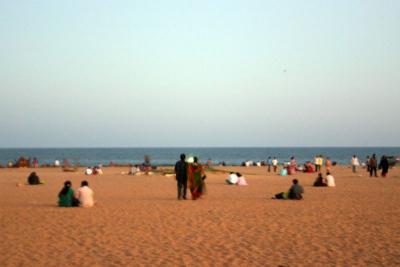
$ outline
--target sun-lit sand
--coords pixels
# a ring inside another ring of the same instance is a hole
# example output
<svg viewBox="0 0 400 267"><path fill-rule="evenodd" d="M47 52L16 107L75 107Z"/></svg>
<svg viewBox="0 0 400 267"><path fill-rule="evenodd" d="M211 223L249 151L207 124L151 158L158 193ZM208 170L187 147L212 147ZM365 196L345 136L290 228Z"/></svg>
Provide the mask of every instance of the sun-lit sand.
<svg viewBox="0 0 400 267"><path fill-rule="evenodd" d="M75 173L65 173L58 169L47 168L35 170L41 178L46 181L45 185L16 187L17 183L24 183L32 169L0 169L0 266L257 266L400 266L400 169L391 169L388 178L370 178L363 169L357 174L352 174L350 167L334 167L333 173L336 178L337 188L315 188L311 186L316 174L302 174L284 177L272 174L266 175L266 168L252 167L228 167L219 169L238 170L246 176L249 186L245 187L224 185L227 174L209 171L206 178L208 192L204 199L193 201L177 201L176 196L176 183L173 177L167 177L157 174L150 176L130 176L120 174L128 168L105 168L103 176L84 176L82 171ZM96 207L87 209L81 208L60 208L56 206L58 192L67 178L73 182L73 187L77 188L81 180L86 179L95 192ZM288 189L293 178L298 178L305 189L304 201L272 200L274 194Z"/></svg>

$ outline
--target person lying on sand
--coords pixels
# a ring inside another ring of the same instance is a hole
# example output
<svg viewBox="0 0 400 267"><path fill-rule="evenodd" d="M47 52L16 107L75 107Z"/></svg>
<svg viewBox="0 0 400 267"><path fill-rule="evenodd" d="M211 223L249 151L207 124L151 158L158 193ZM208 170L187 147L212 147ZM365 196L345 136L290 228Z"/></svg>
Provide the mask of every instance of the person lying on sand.
<svg viewBox="0 0 400 267"><path fill-rule="evenodd" d="M298 184L298 180L297 179L293 179L292 183L293 183L288 192L282 192L275 195L274 199L285 199L300 200L303 198L302 195L304 192L304 190L302 186Z"/></svg>

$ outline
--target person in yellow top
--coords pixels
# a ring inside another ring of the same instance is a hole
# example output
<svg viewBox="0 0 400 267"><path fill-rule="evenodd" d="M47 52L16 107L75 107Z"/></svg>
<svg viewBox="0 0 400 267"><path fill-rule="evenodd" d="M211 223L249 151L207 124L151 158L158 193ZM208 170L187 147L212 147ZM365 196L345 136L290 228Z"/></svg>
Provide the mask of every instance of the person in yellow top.
<svg viewBox="0 0 400 267"><path fill-rule="evenodd" d="M323 164L324 160L322 155L319 155L318 158L319 171L323 170L322 169Z"/></svg>

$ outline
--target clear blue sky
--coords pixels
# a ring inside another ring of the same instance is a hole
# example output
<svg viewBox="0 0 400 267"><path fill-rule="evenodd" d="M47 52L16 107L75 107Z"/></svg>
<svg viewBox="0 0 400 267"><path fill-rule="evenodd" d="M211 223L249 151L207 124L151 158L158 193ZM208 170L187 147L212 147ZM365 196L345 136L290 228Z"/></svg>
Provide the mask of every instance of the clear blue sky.
<svg viewBox="0 0 400 267"><path fill-rule="evenodd" d="M227 1L183 1L0 1L0 147L44 147L195 146L400 146L400 1Z"/></svg>

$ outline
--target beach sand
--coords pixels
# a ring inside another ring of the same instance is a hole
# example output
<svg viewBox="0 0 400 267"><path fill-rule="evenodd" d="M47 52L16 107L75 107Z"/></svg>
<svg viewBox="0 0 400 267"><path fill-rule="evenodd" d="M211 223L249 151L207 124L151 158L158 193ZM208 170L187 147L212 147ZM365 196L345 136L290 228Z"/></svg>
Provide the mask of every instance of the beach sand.
<svg viewBox="0 0 400 267"><path fill-rule="evenodd" d="M370 178L364 169L354 175L348 166L336 166L332 172L336 179L337 188L315 188L311 186L316 174L298 174L293 176L281 177L272 173L267 175L265 167L221 167L217 169L241 171L247 179L249 186L229 186L224 184L227 173L209 172L206 180L208 192L203 199L180 201L176 199L176 178L155 174L151 176L135 176L121 175L129 168L114 167L104 168L104 176L83 176L83 169L75 173L66 173L54 168L35 169L39 176L46 181L45 185L16 187L16 183L25 183L27 175L34 169L0 169L0 266L212 266L400 266L400 168L390 170L388 178ZM85 178L95 192L96 208L60 208L56 206L58 193L66 179L71 180L75 189ZM274 194L288 189L293 178L298 178L305 190L304 201L272 200Z"/></svg>

